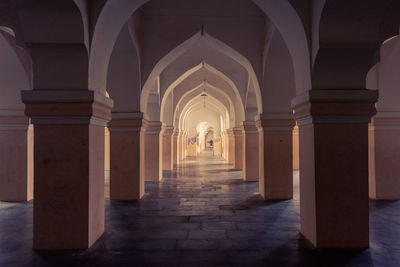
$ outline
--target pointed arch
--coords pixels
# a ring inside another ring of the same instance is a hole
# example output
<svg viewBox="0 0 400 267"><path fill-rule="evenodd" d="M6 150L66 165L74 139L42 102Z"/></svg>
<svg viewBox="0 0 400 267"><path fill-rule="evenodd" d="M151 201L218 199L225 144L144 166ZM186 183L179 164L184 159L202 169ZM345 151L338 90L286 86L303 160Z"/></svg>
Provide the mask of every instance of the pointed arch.
<svg viewBox="0 0 400 267"><path fill-rule="evenodd" d="M150 0L109 0L104 6L97 20L94 31L92 40L89 64L89 89L106 93L106 77L109 61L113 47L119 33L123 26L137 9ZM304 29L298 15L288 0L282 0L278 1L272 0L251 0L263 11L282 34L289 48L294 64L296 76L296 87L298 94L311 88L310 62L308 44Z"/></svg>
<svg viewBox="0 0 400 267"><path fill-rule="evenodd" d="M189 103L190 99L186 99L192 94L197 93L196 91L202 92L201 88L205 87L208 88L207 93L209 95L216 99L221 100L214 94L216 93L221 94L223 98L227 103L228 101L228 106L224 103L220 101L225 107L229 111L230 117L230 123L233 119L234 122L237 115L236 114L232 100L226 93L219 89L211 85L206 82L204 82L188 91L183 95L182 96L177 103L173 113L173 121L175 125L179 117L177 115L179 112L181 110Z"/></svg>
<svg viewBox="0 0 400 267"><path fill-rule="evenodd" d="M183 123L182 119L187 115L184 114L186 114L195 108L200 107L202 107L202 103L200 97L202 96L198 95L186 103L186 104L182 110L177 110L175 113L174 125L179 125L179 127L181 127L181 123ZM209 99L205 102L214 110L221 114L229 123L230 118L230 114L227 109L225 105L216 98L211 95L208 95ZM211 99L212 101L209 100Z"/></svg>
<svg viewBox="0 0 400 267"><path fill-rule="evenodd" d="M168 87L162 98L160 110L161 110L161 119L164 115L163 113L165 108L167 96L181 83L191 75L203 68L209 71L219 77L228 84L233 91L235 96L239 101L239 106L232 104L236 101L228 97L233 107L238 108L238 113L244 118L245 111L243 102L238 89L232 80L223 73L211 66L203 62L198 65L187 71L183 74L174 82ZM144 113L148 113L146 109L141 111ZM147 107L146 101L142 103ZM216 89L222 92L223 91L217 88ZM149 95L147 95L148 100ZM143 99L141 97L141 102Z"/></svg>
<svg viewBox="0 0 400 267"><path fill-rule="evenodd" d="M179 115L179 121L178 119L179 125L178 129L185 129L186 121L187 116L196 109L200 108L204 108L202 106L202 102L197 102L200 96L197 96L187 103L186 105ZM226 110L225 106L217 99L212 99L218 103L218 105L210 101L206 102L211 108L213 110L223 116L227 122L229 119L229 114Z"/></svg>
<svg viewBox="0 0 400 267"><path fill-rule="evenodd" d="M206 43L221 53L233 59L247 70L249 77L254 85L257 101L257 108L259 113L262 113L262 98L261 91L258 79L250 62L242 55L235 50L224 43L212 37L204 31L203 31L196 34L181 44L162 58L156 65L145 82L141 95L141 110L143 113L147 113L146 107L146 103L148 100L148 96L152 88L153 80L161 74L165 69L170 64L199 41L206 41ZM212 72L220 76L234 88L240 99L243 106L243 103L239 91L234 83L224 74L220 71L204 62L201 62L200 64L187 71L172 83L167 89L162 99L164 100L164 96L169 94L168 93L186 78L196 71L203 67Z"/></svg>

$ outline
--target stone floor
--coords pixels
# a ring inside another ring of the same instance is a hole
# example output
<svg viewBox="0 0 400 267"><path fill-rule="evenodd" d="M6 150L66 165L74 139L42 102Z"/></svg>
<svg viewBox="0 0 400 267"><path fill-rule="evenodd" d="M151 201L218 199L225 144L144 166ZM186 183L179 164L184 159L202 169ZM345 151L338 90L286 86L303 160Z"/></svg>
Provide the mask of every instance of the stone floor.
<svg viewBox="0 0 400 267"><path fill-rule="evenodd" d="M0 202L0 266L190 266L299 266L400 266L400 201L371 201L371 248L361 252L355 252L332 250L314 250L299 236L299 211L298 174L295 172L295 199L290 201L264 201L257 196L258 183L244 183L241 179L241 172L234 170L222 160L204 156L195 159L191 158L172 173L166 175L161 183L146 183L146 195L141 202L119 202L109 201L106 193L106 230L101 239L91 248L84 251L36 252L32 250L32 203L10 203Z"/></svg>

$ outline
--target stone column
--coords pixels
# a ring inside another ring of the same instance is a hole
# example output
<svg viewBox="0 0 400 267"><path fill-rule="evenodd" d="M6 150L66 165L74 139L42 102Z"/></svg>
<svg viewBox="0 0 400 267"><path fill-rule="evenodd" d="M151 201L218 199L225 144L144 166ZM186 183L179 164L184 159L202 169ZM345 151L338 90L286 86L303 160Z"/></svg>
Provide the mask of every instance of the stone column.
<svg viewBox="0 0 400 267"><path fill-rule="evenodd" d="M110 133L108 128L105 128L105 171L108 172L110 171Z"/></svg>
<svg viewBox="0 0 400 267"><path fill-rule="evenodd" d="M372 199L400 199L400 177L399 173L400 151L400 114L396 112L379 112L372 120L369 132L369 194Z"/></svg>
<svg viewBox="0 0 400 267"><path fill-rule="evenodd" d="M151 121L143 120L144 134L144 165L143 173L144 181L161 181L162 177L160 170L161 166L160 155L160 138L161 126L162 126L161 122L155 121Z"/></svg>
<svg viewBox="0 0 400 267"><path fill-rule="evenodd" d="M110 134L110 200L136 200L141 199L144 194L144 181L140 176L140 152L141 146L140 141L140 137L143 115L142 113L112 113L112 120L108 123Z"/></svg>
<svg viewBox="0 0 400 267"><path fill-rule="evenodd" d="M258 144L259 140L259 136L258 129L254 121L244 121L242 126L243 138L242 145L243 149L242 153L243 157L243 179L246 181L259 181L259 146Z"/></svg>
<svg viewBox="0 0 400 267"><path fill-rule="evenodd" d="M29 118L23 115L23 111L4 111L0 110L0 182L0 201L5 201L18 202L33 200L33 127L29 122Z"/></svg>
<svg viewBox="0 0 400 267"><path fill-rule="evenodd" d="M179 130L175 129L174 130L172 137L172 169L177 166L178 160L178 142Z"/></svg>
<svg viewBox="0 0 400 267"><path fill-rule="evenodd" d="M173 170L172 146L173 148L172 138L174 131L174 130L173 126L162 126L161 137L162 135L162 167L161 171L164 170L170 171Z"/></svg>
<svg viewBox="0 0 400 267"><path fill-rule="evenodd" d="M259 158L259 181L260 195L266 199L292 199L293 195L293 171L292 156L293 151L292 144L292 132L295 124L294 120L289 118L293 115L288 114L287 118L279 118L266 114L261 114L260 119L257 123L259 130L259 145L260 149Z"/></svg>
<svg viewBox="0 0 400 267"><path fill-rule="evenodd" d="M368 126L371 116L375 114L375 103L377 99L377 91L361 90L311 90L293 100L292 104L299 129L300 155L300 195L301 233L317 247L325 248L365 248L369 246L369 209L368 186Z"/></svg>
<svg viewBox="0 0 400 267"><path fill-rule="evenodd" d="M186 159L187 145L187 134L185 131L182 138L183 144L182 156L183 160Z"/></svg>
<svg viewBox="0 0 400 267"><path fill-rule="evenodd" d="M214 149L213 147L214 155L217 156L222 156L222 141L221 134L219 133L215 136L214 141Z"/></svg>
<svg viewBox="0 0 400 267"><path fill-rule="evenodd" d="M293 146L293 169L294 171L298 171L299 169L299 131L297 126L295 126L293 130L293 140L292 138Z"/></svg>
<svg viewBox="0 0 400 267"><path fill-rule="evenodd" d="M227 136L227 148L228 146L227 153L227 157L228 163L234 165L235 163L235 139L233 133L233 129L228 129L226 130Z"/></svg>
<svg viewBox="0 0 400 267"><path fill-rule="evenodd" d="M184 132L182 131L180 131L178 135L178 163L180 163L183 159L183 146L184 146L183 142L183 138Z"/></svg>
<svg viewBox="0 0 400 267"><path fill-rule="evenodd" d="M82 90L73 90L69 91L59 90L35 90L22 92L22 99L26 105L25 114L30 117L34 127L34 177L34 226L33 245L34 249L46 250L51 249L84 249L89 247L104 233L104 155L105 139L104 128L111 117L112 100L92 91Z"/></svg>
<svg viewBox="0 0 400 267"><path fill-rule="evenodd" d="M229 137L228 130L224 130L226 131L223 131L223 135L224 141L223 151L224 159L228 161L229 162L228 158L229 152Z"/></svg>
<svg viewBox="0 0 400 267"><path fill-rule="evenodd" d="M243 142L242 128L238 127L236 127L232 129L234 144L233 146L234 150L234 168L238 170L241 170L243 167L243 149L242 140Z"/></svg>

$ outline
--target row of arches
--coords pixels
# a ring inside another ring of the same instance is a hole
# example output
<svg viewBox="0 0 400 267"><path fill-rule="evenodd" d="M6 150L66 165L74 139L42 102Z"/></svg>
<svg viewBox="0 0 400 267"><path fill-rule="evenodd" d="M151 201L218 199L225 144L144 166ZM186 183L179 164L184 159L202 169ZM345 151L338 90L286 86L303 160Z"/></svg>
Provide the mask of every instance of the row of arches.
<svg viewBox="0 0 400 267"><path fill-rule="evenodd" d="M1 112L7 143L14 144L18 141L21 150L9 149L26 155L22 183L28 199L32 197L33 165L35 173L35 249L57 249L89 247L102 233L104 228L104 126L110 129L111 197L117 199L140 198L144 193L144 180L159 180L164 169L170 169L184 158L188 132L202 122L194 119L205 106L216 120L212 125L215 136L220 133L224 151L235 151L225 156L232 163L242 169L244 180L260 180L260 193L267 198L290 198L292 173L292 131L296 120L299 127L301 194L301 231L314 245L322 247L368 247L368 191L367 175L368 122L375 111L376 91L365 90L365 79L370 89L385 88L383 75L398 62L384 55L396 50L397 38L384 44L380 63L370 71L378 61L377 52L383 40L398 34L398 22L392 12L398 7L395 1L363 2L313 1L310 14L294 3L268 0L239 1L233 5L227 0L217 5L211 1L200 4L226 10L225 22L213 23L214 17L208 13L205 17L197 1L190 1L191 10L200 18L183 25L179 13L180 1L141 0L97 2L91 5L82 0L42 1L6 1L3 7L9 16L1 16L1 54L14 65L3 66L5 89ZM385 130L396 131L395 109L378 109L378 116L370 130L376 170L383 147L378 142L388 136ZM354 14L361 18L355 28L342 26ZM86 216L73 221L69 220L77 211ZM379 175L370 175L371 185L377 185ZM30 120L22 114L21 91L26 113ZM375 191L371 186L369 195L378 197ZM3 177L16 177L14 171ZM32 123L34 127L34 151L33 144ZM351 210L353 218L346 218ZM63 143L55 139L62 136ZM49 207L48 201L55 203Z"/></svg>

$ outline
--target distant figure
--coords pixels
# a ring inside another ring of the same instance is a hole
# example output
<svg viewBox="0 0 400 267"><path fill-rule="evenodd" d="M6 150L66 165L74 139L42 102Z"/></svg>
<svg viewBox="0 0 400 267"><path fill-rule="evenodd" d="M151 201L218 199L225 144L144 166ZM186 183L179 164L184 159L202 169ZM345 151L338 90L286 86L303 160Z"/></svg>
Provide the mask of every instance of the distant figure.
<svg viewBox="0 0 400 267"><path fill-rule="evenodd" d="M213 146L213 140L210 140L209 143L212 148Z"/></svg>

